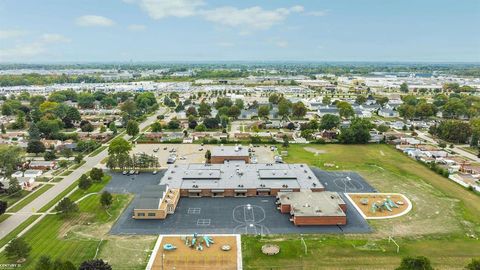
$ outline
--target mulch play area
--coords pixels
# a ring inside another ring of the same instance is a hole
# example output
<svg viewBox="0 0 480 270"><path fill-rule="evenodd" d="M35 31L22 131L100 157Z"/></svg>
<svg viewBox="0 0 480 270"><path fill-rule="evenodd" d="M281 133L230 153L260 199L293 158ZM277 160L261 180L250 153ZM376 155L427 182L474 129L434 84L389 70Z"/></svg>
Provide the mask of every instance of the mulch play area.
<svg viewBox="0 0 480 270"><path fill-rule="evenodd" d="M412 206L411 202L407 197L402 194L394 193L348 193L347 197L354 205L364 216L364 218L369 219L378 219L391 218L401 216L407 213L411 210Z"/></svg>

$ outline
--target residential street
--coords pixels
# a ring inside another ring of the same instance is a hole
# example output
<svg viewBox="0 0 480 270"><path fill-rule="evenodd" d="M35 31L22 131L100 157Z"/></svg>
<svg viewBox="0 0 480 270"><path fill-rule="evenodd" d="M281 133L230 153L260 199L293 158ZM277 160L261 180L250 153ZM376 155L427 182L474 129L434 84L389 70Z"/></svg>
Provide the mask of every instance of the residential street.
<svg viewBox="0 0 480 270"><path fill-rule="evenodd" d="M453 151L460 155L472 160L476 162L480 162L480 158L479 158L475 155L464 150L460 148L460 145L454 145ZM420 131L416 131L418 135L418 137L432 144L437 145L437 144L436 140L435 140L425 133Z"/></svg>
<svg viewBox="0 0 480 270"><path fill-rule="evenodd" d="M0 239L4 237L25 221L37 211L47 204L71 185L83 174L89 171L108 155L108 148L93 157L85 157L84 159L86 163L72 172L70 175L64 177L63 180L58 183L16 213L15 213L0 224ZM157 113L149 117L143 122L139 124L139 129L141 130L156 121L157 114L162 114L165 110L162 106ZM124 134L124 139L128 139L131 137Z"/></svg>

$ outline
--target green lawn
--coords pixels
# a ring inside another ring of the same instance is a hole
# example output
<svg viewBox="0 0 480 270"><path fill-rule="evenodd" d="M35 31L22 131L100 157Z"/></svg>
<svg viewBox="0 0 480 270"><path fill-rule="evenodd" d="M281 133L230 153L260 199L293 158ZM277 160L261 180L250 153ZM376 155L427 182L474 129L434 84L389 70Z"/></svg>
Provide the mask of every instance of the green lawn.
<svg viewBox="0 0 480 270"><path fill-rule="evenodd" d="M69 196L69 198L73 201L75 201L90 193L93 193L101 191L104 187L111 179L111 176L109 175L105 175L102 180L101 182L94 182L91 187L90 187L86 190L78 189Z"/></svg>
<svg viewBox="0 0 480 270"><path fill-rule="evenodd" d="M62 199L70 192L78 186L78 180L73 183L66 189L58 195L47 204L45 206L38 210L38 212L44 212L51 208L54 205L59 201Z"/></svg>
<svg viewBox="0 0 480 270"><path fill-rule="evenodd" d="M22 223L16 228L0 240L0 247L2 247L15 237L22 231L31 224L38 218L41 217L38 215L34 215L30 217Z"/></svg>
<svg viewBox="0 0 480 270"><path fill-rule="evenodd" d="M480 236L480 197L447 179L439 175L387 145L291 145L287 150L289 155L283 159L289 163L306 163L327 170L341 170L358 172L373 186L382 192L397 192L405 194L413 202L413 209L409 214L395 219L371 221L369 223L375 231L371 234L359 235L311 235L305 236L309 252L305 256L299 235L283 235L264 240L249 236L242 237L243 243L244 264L246 269L262 269L266 268L283 269L320 269L394 269L405 255L424 255L430 258L437 269L463 269L464 265L473 257L480 257L479 240L471 239L469 235ZM272 257L263 256L259 250L265 242L276 242L283 248L279 255ZM395 246L384 240L393 232L395 239L400 245L400 254L396 253ZM336 167L324 167L325 163L333 163Z"/></svg>
<svg viewBox="0 0 480 270"><path fill-rule="evenodd" d="M12 215L9 214L4 214L0 215L0 224L9 217Z"/></svg>
<svg viewBox="0 0 480 270"><path fill-rule="evenodd" d="M99 202L100 195L96 194L87 198L79 203L80 212L69 218L63 218L58 215L48 215L40 222L24 235L25 240L29 243L32 248L30 255L26 263L22 265L22 269L33 269L36 261L40 256L45 255L64 260L69 260L78 265L85 260L94 258L97 248L104 244L109 240L101 240L106 236L111 224L118 216L131 199L131 195L115 195L113 203L108 212L102 208ZM13 263L13 261L5 257L4 252L0 256L0 263Z"/></svg>
<svg viewBox="0 0 480 270"><path fill-rule="evenodd" d="M66 176L70 175L73 171L74 170L66 170L68 171L64 171L64 172L59 175L61 176ZM76 169L75 167L74 169Z"/></svg>
<svg viewBox="0 0 480 270"><path fill-rule="evenodd" d="M13 207L9 209L8 208L8 212L16 212L18 211L31 202L44 193L49 189L53 187L53 185L45 184L43 186L34 191L33 192L33 193L21 201Z"/></svg>
<svg viewBox="0 0 480 270"><path fill-rule="evenodd" d="M22 199L31 192L24 190L22 190L14 194L9 195L4 193L5 194L0 194L0 200L2 201L6 201L8 207L14 204L18 201Z"/></svg>

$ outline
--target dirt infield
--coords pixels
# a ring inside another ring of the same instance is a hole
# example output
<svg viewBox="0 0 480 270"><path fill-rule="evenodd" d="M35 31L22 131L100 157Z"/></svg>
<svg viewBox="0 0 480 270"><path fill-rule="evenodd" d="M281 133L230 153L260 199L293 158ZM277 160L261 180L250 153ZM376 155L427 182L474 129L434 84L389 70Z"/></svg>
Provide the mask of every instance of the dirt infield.
<svg viewBox="0 0 480 270"><path fill-rule="evenodd" d="M203 251L199 251L186 246L180 236L164 236L157 253L152 268L153 270L172 269L180 270L181 269L217 269L230 270L237 269L237 241L235 236L212 236L214 243L209 248L204 245ZM163 245L168 243L177 247L177 249L172 251L163 250ZM228 251L224 251L220 248L224 245L229 245L232 249Z"/></svg>
<svg viewBox="0 0 480 270"><path fill-rule="evenodd" d="M354 203L358 210L359 208L366 218L387 218L401 215L409 211L411 207L411 203L404 195L398 194L374 193L363 194L357 193L351 193L347 194ZM391 207L391 211L386 210L380 211L378 210L374 213L371 211L372 203L382 204L389 195L390 198L399 208ZM367 204L361 204L362 199L364 200L368 200Z"/></svg>

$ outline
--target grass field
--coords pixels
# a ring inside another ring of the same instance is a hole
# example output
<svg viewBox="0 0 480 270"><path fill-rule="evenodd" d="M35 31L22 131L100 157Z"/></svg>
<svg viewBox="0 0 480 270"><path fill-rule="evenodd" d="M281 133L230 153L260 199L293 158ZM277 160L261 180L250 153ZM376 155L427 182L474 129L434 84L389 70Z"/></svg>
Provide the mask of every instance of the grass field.
<svg viewBox="0 0 480 270"><path fill-rule="evenodd" d="M41 217L38 215L34 215L30 217L22 223L16 228L0 240L0 247L2 247L15 237L22 231L31 224L38 218Z"/></svg>
<svg viewBox="0 0 480 270"><path fill-rule="evenodd" d="M115 194L112 206L107 210L103 209L99 204L100 194L93 194L78 202L80 212L67 219L57 215L48 215L24 235L25 239L31 245L32 250L26 263L22 265L22 269L34 269L35 261L42 255L46 255L64 260L69 260L77 265L85 260L94 258L97 253L97 257L105 259L116 269L145 269L149 254L156 240L155 236L109 236L108 232L114 222L123 210L130 202L133 196L124 194ZM86 191L78 189L68 197L73 200L77 200L88 194L101 191L112 177L107 174L100 183L95 183ZM23 226L1 241L6 243L33 221ZM0 263L13 263L4 254L0 254ZM59 198L63 197L76 186L76 182L64 192ZM58 201L57 197L52 201ZM50 207L55 203L49 203Z"/></svg>
<svg viewBox="0 0 480 270"><path fill-rule="evenodd" d="M36 212L45 212L47 211L54 205L59 201L62 199L70 192L78 186L78 180L77 180L69 186L69 187L59 194L53 199L48 203Z"/></svg>
<svg viewBox="0 0 480 270"><path fill-rule="evenodd" d="M7 219L7 218L11 216L10 214L3 214L1 215L0 216L0 223Z"/></svg>
<svg viewBox="0 0 480 270"><path fill-rule="evenodd" d="M287 150L289 155L283 159L289 163L306 163L327 170L332 170L331 166L326 168L323 163L332 163L339 167L335 170L354 171L359 173L373 186L382 192L396 192L405 194L413 203L413 210L405 216L389 220L368 221L374 230L373 234L340 236L332 235L310 235L304 236L309 251L305 256L299 235L284 235L265 240L249 236L242 237L245 269L262 269L271 267L275 269L289 269L293 268L308 269L314 266L323 269L392 269L399 265L401 257L409 255L427 255L438 269L461 269L473 257L480 257L480 241L469 236L480 237L480 197L447 179L433 172L419 163L405 156L390 146L383 145L292 145ZM259 250L263 242L278 242L282 249L281 253L274 257L263 256ZM385 241L386 237L393 233L401 248L399 255L395 251L395 246Z"/></svg>
<svg viewBox="0 0 480 270"><path fill-rule="evenodd" d="M8 208L8 212L16 212L18 211L34 200L49 189L53 187L53 185L45 184L44 185L36 190L30 195L21 201L19 201L16 205L9 209Z"/></svg>
<svg viewBox="0 0 480 270"><path fill-rule="evenodd" d="M131 198L129 195L115 195L111 210L105 211L100 205L99 201L100 195L95 195L87 198L79 203L80 212L71 218L65 219L58 215L48 215L28 232L24 236L25 240L29 243L32 248L29 258L22 267L26 269L32 269L36 260L42 255L46 255L64 260L69 260L77 265L85 260L94 258L97 248L104 244L102 240L110 228L109 224L118 216L121 211ZM0 257L0 263L12 263L2 254Z"/></svg>

